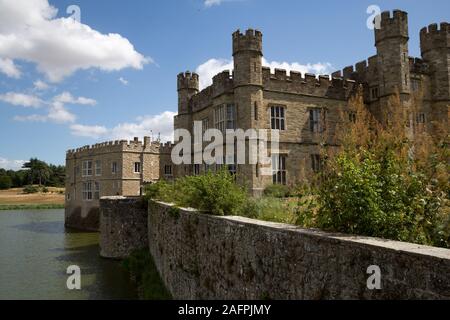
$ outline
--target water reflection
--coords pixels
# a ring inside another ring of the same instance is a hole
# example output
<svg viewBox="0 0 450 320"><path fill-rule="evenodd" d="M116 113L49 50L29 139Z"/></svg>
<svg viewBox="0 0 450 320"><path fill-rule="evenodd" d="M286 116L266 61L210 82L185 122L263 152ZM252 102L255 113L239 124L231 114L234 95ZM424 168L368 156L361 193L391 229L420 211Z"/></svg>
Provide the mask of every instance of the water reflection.
<svg viewBox="0 0 450 320"><path fill-rule="evenodd" d="M98 254L98 234L91 232L81 232L65 229L63 220L64 216L63 210L27 210L25 211L0 211L0 299L136 299L136 291L121 268L118 261L113 261L100 258ZM82 290L67 290L66 285L67 276L66 271L68 265L78 265L81 269L82 276L81 280Z"/></svg>

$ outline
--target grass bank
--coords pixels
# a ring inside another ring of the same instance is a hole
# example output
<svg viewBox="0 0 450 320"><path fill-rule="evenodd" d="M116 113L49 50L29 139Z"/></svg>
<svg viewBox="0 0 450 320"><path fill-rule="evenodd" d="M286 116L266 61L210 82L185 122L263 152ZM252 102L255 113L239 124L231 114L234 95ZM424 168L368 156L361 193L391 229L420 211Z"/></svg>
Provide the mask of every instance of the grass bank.
<svg viewBox="0 0 450 320"><path fill-rule="evenodd" d="M148 249L141 249L134 252L122 262L122 266L128 271L132 280L136 282L140 299L147 300L168 300L173 298L165 286L158 272L151 255Z"/></svg>
<svg viewBox="0 0 450 320"><path fill-rule="evenodd" d="M36 210L55 209L62 209L64 208L64 204L0 204L0 211L3 210Z"/></svg>

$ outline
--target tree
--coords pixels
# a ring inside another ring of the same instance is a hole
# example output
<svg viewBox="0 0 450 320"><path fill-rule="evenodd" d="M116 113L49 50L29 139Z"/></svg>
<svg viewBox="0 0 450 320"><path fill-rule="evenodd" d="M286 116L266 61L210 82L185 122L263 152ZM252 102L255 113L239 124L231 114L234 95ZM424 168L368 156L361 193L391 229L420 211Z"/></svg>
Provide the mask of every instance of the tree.
<svg viewBox="0 0 450 320"><path fill-rule="evenodd" d="M50 173L51 173L48 165L43 161L39 160L36 158L31 158L29 162L26 162L23 166L23 168L28 168L30 176L29 176L31 184L37 180L39 185L41 185L50 178Z"/></svg>
<svg viewBox="0 0 450 320"><path fill-rule="evenodd" d="M0 190L5 190L11 188L12 184L12 178L7 175L0 175Z"/></svg>

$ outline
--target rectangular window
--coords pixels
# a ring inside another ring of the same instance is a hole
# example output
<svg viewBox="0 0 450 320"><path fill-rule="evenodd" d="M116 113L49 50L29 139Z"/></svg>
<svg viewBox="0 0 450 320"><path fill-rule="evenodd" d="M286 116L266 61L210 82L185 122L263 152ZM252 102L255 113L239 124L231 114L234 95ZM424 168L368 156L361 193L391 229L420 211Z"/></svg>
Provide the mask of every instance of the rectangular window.
<svg viewBox="0 0 450 320"><path fill-rule="evenodd" d="M315 108L317 109L312 109L309 111L310 115L309 114L310 130L311 132L318 133L323 132L322 117L322 111L323 110Z"/></svg>
<svg viewBox="0 0 450 320"><path fill-rule="evenodd" d="M164 174L168 176L171 176L172 174L172 166L170 165L165 165L164 168Z"/></svg>
<svg viewBox="0 0 450 320"><path fill-rule="evenodd" d="M231 104L226 104L228 105L223 105L219 106L214 110L214 114L215 128L223 132L227 129L235 129L236 119L236 114L235 105Z"/></svg>
<svg viewBox="0 0 450 320"><path fill-rule="evenodd" d="M311 167L313 171L314 172L316 173L321 171L322 167L322 163L321 156L318 154L312 154L311 157Z"/></svg>
<svg viewBox="0 0 450 320"><path fill-rule="evenodd" d="M135 162L134 165L134 173L140 173L141 171L141 163L139 162Z"/></svg>
<svg viewBox="0 0 450 320"><path fill-rule="evenodd" d="M420 113L416 114L416 123L419 124L425 124L426 120L425 114L423 113Z"/></svg>
<svg viewBox="0 0 450 320"><path fill-rule="evenodd" d="M83 185L82 193L82 197L84 201L90 201L93 199L92 186L92 182L88 181L89 182L84 182Z"/></svg>
<svg viewBox="0 0 450 320"><path fill-rule="evenodd" d="M352 111L350 112L349 113L349 121L353 123L356 123L356 112Z"/></svg>
<svg viewBox="0 0 450 320"><path fill-rule="evenodd" d="M379 95L378 87L374 87L370 89L371 99L374 100L378 99Z"/></svg>
<svg viewBox="0 0 450 320"><path fill-rule="evenodd" d="M258 118L258 104L255 100L254 105L254 120L256 120L257 122Z"/></svg>
<svg viewBox="0 0 450 320"><path fill-rule="evenodd" d="M95 182L94 185L94 198L95 200L99 200L100 198L100 182Z"/></svg>
<svg viewBox="0 0 450 320"><path fill-rule="evenodd" d="M112 170L111 168L113 174L116 174L118 171L117 162L112 162L112 167L111 165Z"/></svg>
<svg viewBox="0 0 450 320"><path fill-rule="evenodd" d="M202 132L205 133L207 129L208 130L209 128L209 120L208 118L204 118L203 120L202 118Z"/></svg>
<svg viewBox="0 0 450 320"><path fill-rule="evenodd" d="M67 192L67 200L70 201L71 197L70 196L70 192Z"/></svg>
<svg viewBox="0 0 450 320"><path fill-rule="evenodd" d="M281 184L285 185L286 183L286 155L275 154L273 155L272 156L272 171L273 183L276 184Z"/></svg>
<svg viewBox="0 0 450 320"><path fill-rule="evenodd" d="M83 161L82 166L82 176L92 176L93 172L92 165L92 161L90 160L86 160L88 161Z"/></svg>
<svg viewBox="0 0 450 320"><path fill-rule="evenodd" d="M95 163L95 174L96 176L100 176L102 173L101 162L100 160L96 160Z"/></svg>
<svg viewBox="0 0 450 320"><path fill-rule="evenodd" d="M285 108L281 106L272 106L271 109L271 129L278 130L285 130Z"/></svg>

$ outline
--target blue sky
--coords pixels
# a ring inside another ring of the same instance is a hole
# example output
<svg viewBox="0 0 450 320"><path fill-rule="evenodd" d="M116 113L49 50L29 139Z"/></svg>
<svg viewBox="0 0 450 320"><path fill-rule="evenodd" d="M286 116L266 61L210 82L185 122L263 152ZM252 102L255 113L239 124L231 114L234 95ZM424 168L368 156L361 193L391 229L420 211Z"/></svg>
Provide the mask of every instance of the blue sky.
<svg viewBox="0 0 450 320"><path fill-rule="evenodd" d="M231 33L237 29L256 28L263 32L265 62L272 67L284 67L305 72L328 73L367 58L375 53L373 31L366 27L368 5L377 5L383 10L401 9L409 12L410 42L410 55L419 57L419 29L431 23L449 20L450 4L449 0L417 1L371 1L357 0L344 1L194 0L147 1L67 0L0 0L0 167L17 168L23 160L36 157L55 164L64 164L66 150L100 141L138 136L161 134L163 138L170 137L173 116L177 109L176 75L183 70L199 70L203 86L207 85L210 76L231 64ZM71 4L80 7L80 21L69 19L66 10Z"/></svg>

